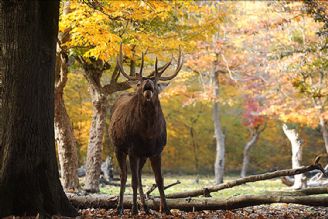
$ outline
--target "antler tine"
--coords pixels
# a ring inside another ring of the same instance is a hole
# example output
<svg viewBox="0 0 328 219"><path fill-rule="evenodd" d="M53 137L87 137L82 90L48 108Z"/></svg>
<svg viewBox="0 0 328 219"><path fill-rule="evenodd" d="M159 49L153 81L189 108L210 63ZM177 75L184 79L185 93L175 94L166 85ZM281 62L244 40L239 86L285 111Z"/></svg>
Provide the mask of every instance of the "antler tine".
<svg viewBox="0 0 328 219"><path fill-rule="evenodd" d="M122 43L120 43L120 52L117 58L117 65L119 69L119 70L122 74L125 77L129 80L137 80L137 77L134 77L130 76L126 73L125 72L123 66L123 60L122 47Z"/></svg>
<svg viewBox="0 0 328 219"><path fill-rule="evenodd" d="M142 51L141 64L139 74L139 78L142 78L143 69L144 65L144 54Z"/></svg>
<svg viewBox="0 0 328 219"><path fill-rule="evenodd" d="M171 60L169 62L162 66L158 68L158 74L159 72L158 76L160 77L164 72L171 64L172 62L172 57ZM155 75L155 71L154 71L148 76L150 77Z"/></svg>
<svg viewBox="0 0 328 219"><path fill-rule="evenodd" d="M179 56L178 61L177 68L173 74L173 75L166 77L159 77L158 80L165 81L171 80L172 79L177 76L177 75L181 69L183 65L183 61L182 56L181 47L179 47ZM162 74L164 71L161 73Z"/></svg>
<svg viewBox="0 0 328 219"><path fill-rule="evenodd" d="M158 59L156 56L155 65L155 75L154 73L155 77L156 82L157 80L159 75L158 70Z"/></svg>

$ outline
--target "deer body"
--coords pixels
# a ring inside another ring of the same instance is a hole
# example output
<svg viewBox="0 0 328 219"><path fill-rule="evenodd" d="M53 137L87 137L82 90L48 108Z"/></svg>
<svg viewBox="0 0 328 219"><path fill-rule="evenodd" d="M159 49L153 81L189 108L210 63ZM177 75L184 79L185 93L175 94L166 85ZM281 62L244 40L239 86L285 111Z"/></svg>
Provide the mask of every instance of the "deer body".
<svg viewBox="0 0 328 219"><path fill-rule="evenodd" d="M120 177L121 181L120 194L118 209L119 214L123 214L123 199L127 177L127 155L129 158L132 177L133 200L132 209L132 214L138 214L137 199L137 190L138 188L143 209L148 213L148 208L145 203L145 199L143 191L141 177L142 169L147 159L149 159L155 176L155 180L160 194L161 201L160 210L167 214L171 214L167 205L164 192L163 179L161 171L161 154L166 144L166 124L158 96L159 92L158 83L159 80L165 81L170 80L176 76L182 67L181 52L180 51L177 69L174 74L168 77L162 77L163 72L168 68L171 62L159 68L157 66L157 57L155 64L155 71L147 77L142 77L143 64L144 56L142 56L140 71L137 77L132 77L125 73L122 65L123 61L122 48L121 44L120 54L117 60L117 65L121 74L131 81L137 81L137 88L135 93L121 95L115 103L112 109L112 114L110 124L110 135L115 148L116 155L121 172Z"/></svg>
<svg viewBox="0 0 328 219"><path fill-rule="evenodd" d="M118 151L128 154L135 155L139 157L151 157L156 155L160 155L166 143L166 125L162 110L158 99L153 102L142 102L137 94L124 94L119 97L113 107L113 112L111 120L111 125L110 129L113 143Z"/></svg>

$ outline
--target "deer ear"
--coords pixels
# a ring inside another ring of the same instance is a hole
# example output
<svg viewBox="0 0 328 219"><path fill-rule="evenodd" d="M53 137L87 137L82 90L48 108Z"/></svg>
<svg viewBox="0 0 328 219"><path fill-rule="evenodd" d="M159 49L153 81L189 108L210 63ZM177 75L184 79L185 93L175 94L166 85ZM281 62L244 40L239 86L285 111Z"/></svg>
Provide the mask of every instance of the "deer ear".
<svg viewBox="0 0 328 219"><path fill-rule="evenodd" d="M160 93L168 86L169 86L170 83L168 82L160 82L162 83L157 83L158 88L158 92Z"/></svg>

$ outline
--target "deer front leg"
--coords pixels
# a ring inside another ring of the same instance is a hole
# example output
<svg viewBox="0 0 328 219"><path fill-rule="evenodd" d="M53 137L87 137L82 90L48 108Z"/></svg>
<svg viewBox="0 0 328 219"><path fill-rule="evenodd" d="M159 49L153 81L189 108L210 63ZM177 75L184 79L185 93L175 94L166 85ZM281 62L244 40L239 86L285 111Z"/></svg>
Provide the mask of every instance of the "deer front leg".
<svg viewBox="0 0 328 219"><path fill-rule="evenodd" d="M130 155L129 157L130 161L130 165L132 177L131 181L133 192L133 199L132 210L131 208L132 215L134 215L138 214L137 197L138 180L139 158Z"/></svg>
<svg viewBox="0 0 328 219"><path fill-rule="evenodd" d="M140 158L138 174L138 178L139 192L140 197L143 208L146 214L150 214L149 209L145 202L145 196L143 190L142 183L142 179L141 177L142 173L142 169L147 159L148 158L141 157L143 158Z"/></svg>
<svg viewBox="0 0 328 219"><path fill-rule="evenodd" d="M155 176L155 180L160 194L161 203L160 208L160 212L164 212L164 213L169 215L171 214L170 210L167 205L165 196L164 192L163 179L161 171L161 155L159 155L150 158L152 168Z"/></svg>
<svg viewBox="0 0 328 219"><path fill-rule="evenodd" d="M123 204L123 199L126 185L127 177L127 167L126 160L127 156L125 153L117 151L116 153L116 157L120 168L120 189L119 202L117 208L117 210L119 215L123 215L124 211Z"/></svg>

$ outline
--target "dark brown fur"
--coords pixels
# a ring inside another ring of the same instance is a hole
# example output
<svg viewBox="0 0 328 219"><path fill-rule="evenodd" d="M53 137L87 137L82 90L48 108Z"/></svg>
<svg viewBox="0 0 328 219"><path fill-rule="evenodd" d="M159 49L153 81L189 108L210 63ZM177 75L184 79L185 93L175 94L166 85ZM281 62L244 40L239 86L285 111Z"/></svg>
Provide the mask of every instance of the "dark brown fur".
<svg viewBox="0 0 328 219"><path fill-rule="evenodd" d="M160 210L167 214L171 214L167 205L164 192L163 179L161 171L161 154L166 143L167 136L166 131L166 125L158 96L159 92L157 81L161 80L166 81L173 79L181 69L182 65L181 50L179 52L179 57L176 71L171 76L165 77L161 76L171 63L171 61L160 68L157 67L157 57L155 64L155 71L150 75L153 77L142 77L143 66L144 62L144 53L142 55L140 71L137 77L133 77L125 73L122 65L123 61L122 46L121 43L120 53L117 59L117 65L123 76L132 81L138 80L137 88L135 93L122 95L118 98L113 107L110 126L110 135L115 148L116 155L121 172L120 179L121 179L120 196L118 206L119 215L123 213L123 199L127 178L127 156L129 156L132 179L133 199L132 214L138 214L137 199L137 191L138 187L143 208L148 214L148 208L145 203L145 199L142 186L141 173L146 160L149 159L155 176L155 180L160 194L161 201Z"/></svg>
<svg viewBox="0 0 328 219"><path fill-rule="evenodd" d="M120 198L118 208L119 214L123 214L123 198L127 176L126 159L127 155L129 156L132 175L133 203L132 213L136 215L138 211L137 204L137 187L139 187L139 192L144 210L148 213L148 209L145 203L145 197L142 189L141 174L142 169L148 157L149 158L155 175L155 179L159 189L161 197L161 208L165 213L170 214L169 210L166 203L163 186L163 180L161 172L161 154L166 143L167 136L166 131L166 125L158 96L157 80L148 78L139 79L139 85L136 92L131 94L124 94L119 97L113 106L110 127L110 134L112 141L115 146L116 155L121 171L121 183ZM153 93L152 98L148 101L143 93L149 91Z"/></svg>
<svg viewBox="0 0 328 219"><path fill-rule="evenodd" d="M110 133L113 143L118 151L125 152L123 153L136 155L139 157L149 157L158 155L162 152L163 148L166 144L166 125L158 97L158 90L155 88L154 97L150 102L145 101L142 93L142 89L140 89L135 93L122 95L118 98L113 107L111 120Z"/></svg>

